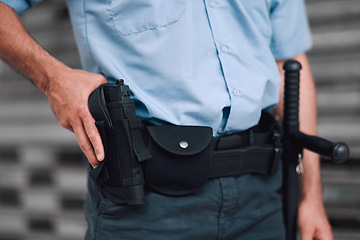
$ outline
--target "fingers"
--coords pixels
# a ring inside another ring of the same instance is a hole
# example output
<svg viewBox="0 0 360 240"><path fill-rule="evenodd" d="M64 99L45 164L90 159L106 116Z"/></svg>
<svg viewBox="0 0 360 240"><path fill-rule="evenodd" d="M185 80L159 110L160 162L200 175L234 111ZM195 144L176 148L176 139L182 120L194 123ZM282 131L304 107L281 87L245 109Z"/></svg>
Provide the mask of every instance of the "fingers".
<svg viewBox="0 0 360 240"><path fill-rule="evenodd" d="M311 240L315 239L313 237L313 231L312 231L309 229L300 229L301 236L301 240Z"/></svg>
<svg viewBox="0 0 360 240"><path fill-rule="evenodd" d="M104 158L104 149L100 135L95 125L95 121L89 112L88 108L87 107L81 115L81 117L86 134L95 152L96 157L98 161L102 161Z"/></svg>
<svg viewBox="0 0 360 240"><path fill-rule="evenodd" d="M331 232L319 232L316 230L312 231L304 230L300 230L301 234L301 240L333 240L333 236L332 236ZM319 231L321 231L320 229Z"/></svg>
<svg viewBox="0 0 360 240"><path fill-rule="evenodd" d="M99 165L99 161L102 161L104 158L104 150L100 135L95 125L95 122L87 108L83 108L85 109L81 109L79 116L76 121L71 124L72 129L73 129L77 139L79 146L86 156L90 164L95 168Z"/></svg>
<svg viewBox="0 0 360 240"><path fill-rule="evenodd" d="M301 237L301 240L313 240L315 236L316 226L317 221L315 218L315 220L311 218L312 221L308 220L306 220L313 216L308 212L302 212L303 208L299 208L299 214L298 225ZM305 221L304 219L305 217Z"/></svg>
<svg viewBox="0 0 360 240"><path fill-rule="evenodd" d="M76 125L78 126L76 127L74 126L73 128L79 145L82 151L83 151L92 167L95 168L99 165L99 161L97 159L95 155L95 153L84 128L82 125L82 123L80 120Z"/></svg>
<svg viewBox="0 0 360 240"><path fill-rule="evenodd" d="M318 220L310 226L300 227L301 240L314 240L312 239L319 240L333 240L333 235L331 229L327 224L321 223L321 221L320 219Z"/></svg>
<svg viewBox="0 0 360 240"><path fill-rule="evenodd" d="M323 206L322 202L304 201L304 200L299 204L298 217L298 225L300 232L301 236L301 240L333 240L333 236L331 228L326 216L325 210Z"/></svg>

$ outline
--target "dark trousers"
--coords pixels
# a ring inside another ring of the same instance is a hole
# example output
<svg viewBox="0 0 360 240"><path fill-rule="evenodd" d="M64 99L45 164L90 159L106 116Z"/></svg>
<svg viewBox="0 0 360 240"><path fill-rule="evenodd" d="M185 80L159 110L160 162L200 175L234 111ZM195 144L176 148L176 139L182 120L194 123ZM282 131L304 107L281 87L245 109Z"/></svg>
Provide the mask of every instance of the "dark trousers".
<svg viewBox="0 0 360 240"><path fill-rule="evenodd" d="M271 239L278 240L285 239L285 232L282 214L282 205L280 192L282 181L281 167L274 176L254 174L247 174L237 177L228 177L211 179L208 183L195 193L189 196L179 197L171 197L162 195L146 190L146 204L137 206L122 206L114 204L101 193L96 185L89 179L88 196L85 207L85 212L88 223L88 229L85 240L200 240L224 239L231 240L250 240Z"/></svg>

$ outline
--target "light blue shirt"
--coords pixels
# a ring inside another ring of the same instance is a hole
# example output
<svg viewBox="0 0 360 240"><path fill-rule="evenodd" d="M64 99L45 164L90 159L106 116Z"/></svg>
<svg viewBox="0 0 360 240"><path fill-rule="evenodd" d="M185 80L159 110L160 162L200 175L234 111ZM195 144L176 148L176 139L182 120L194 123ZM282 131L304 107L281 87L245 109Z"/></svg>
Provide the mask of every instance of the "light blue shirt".
<svg viewBox="0 0 360 240"><path fill-rule="evenodd" d="M311 46L311 38L303 0L122 0L114 1L92 0L67 0L77 42L84 69L93 72L102 73L110 82L122 77L130 87L134 98L137 102L137 116L159 123L166 122L182 125L200 125L211 126L214 130L214 134L226 131L243 130L257 124L262 110L271 108L278 102L280 77L275 60L291 58L308 50ZM20 13L30 7L30 0L1 0L11 6Z"/></svg>

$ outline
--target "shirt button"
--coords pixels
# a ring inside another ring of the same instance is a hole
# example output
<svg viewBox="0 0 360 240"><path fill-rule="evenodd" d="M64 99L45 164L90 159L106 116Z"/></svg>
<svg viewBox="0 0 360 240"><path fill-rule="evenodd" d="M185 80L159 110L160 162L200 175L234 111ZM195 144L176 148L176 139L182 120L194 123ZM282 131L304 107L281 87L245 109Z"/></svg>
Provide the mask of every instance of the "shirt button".
<svg viewBox="0 0 360 240"><path fill-rule="evenodd" d="M217 133L219 134L223 133L223 129L220 127L219 129L218 127Z"/></svg>
<svg viewBox="0 0 360 240"><path fill-rule="evenodd" d="M239 96L241 94L240 90L236 89L233 91L233 93L235 96Z"/></svg>
<svg viewBox="0 0 360 240"><path fill-rule="evenodd" d="M221 48L221 49L223 52L227 52L228 50L228 49L224 44Z"/></svg>
<svg viewBox="0 0 360 240"><path fill-rule="evenodd" d="M216 5L215 1L210 1L209 3L211 7L214 7Z"/></svg>

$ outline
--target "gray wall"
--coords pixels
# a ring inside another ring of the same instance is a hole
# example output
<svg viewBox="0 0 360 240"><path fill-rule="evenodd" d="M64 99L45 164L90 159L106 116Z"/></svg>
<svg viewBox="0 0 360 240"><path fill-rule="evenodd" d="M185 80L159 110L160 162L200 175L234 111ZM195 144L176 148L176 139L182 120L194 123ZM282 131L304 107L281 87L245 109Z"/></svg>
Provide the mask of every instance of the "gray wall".
<svg viewBox="0 0 360 240"><path fill-rule="evenodd" d="M76 140L73 134L59 126L49 107L45 96L19 74L0 63L0 240L51 239L71 240L82 239L86 228L82 212L82 207L86 194L86 162L77 146ZM327 211L334 229L336 239L347 240L360 238L360 125L358 118L360 113L360 0L308 0L307 7L314 39L314 46L309 55L318 91L319 121L319 135L335 141L340 140L347 142L351 148L351 160L343 165L333 165L325 159L322 164L322 173L324 185L324 199ZM64 1L49 0L37 5L31 12L24 14L23 19L31 34L52 54L71 67L81 68L65 6Z"/></svg>
<svg viewBox="0 0 360 240"><path fill-rule="evenodd" d="M314 47L309 56L315 78L318 91L319 118L318 123L320 135L333 140L341 140L347 142L351 149L351 159L348 163L341 165L334 165L324 160L322 167L322 173L324 185L324 199L327 211L336 234L336 239L360 239L360 137L360 11L360 0L307 0L307 8L314 39Z"/></svg>

